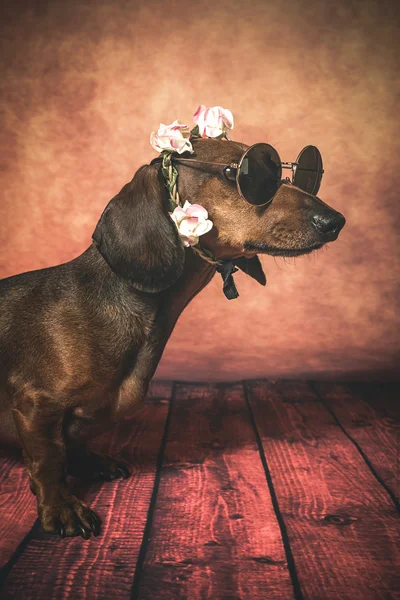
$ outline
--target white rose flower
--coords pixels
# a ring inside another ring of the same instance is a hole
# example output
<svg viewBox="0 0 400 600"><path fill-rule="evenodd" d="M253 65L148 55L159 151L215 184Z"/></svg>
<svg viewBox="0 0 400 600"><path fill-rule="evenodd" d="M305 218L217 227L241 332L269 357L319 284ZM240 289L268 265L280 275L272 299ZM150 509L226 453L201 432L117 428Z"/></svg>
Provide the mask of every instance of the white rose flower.
<svg viewBox="0 0 400 600"><path fill-rule="evenodd" d="M150 142L152 146L157 152L161 152L165 150L177 152L179 154L188 151L193 153L192 145L189 139L190 133L188 126L184 124L180 124L178 120L175 120L171 125L165 125L161 123L157 133L153 131L150 137Z"/></svg>
<svg viewBox="0 0 400 600"><path fill-rule="evenodd" d="M233 116L230 110L222 108L221 106L216 106L208 108L204 105L199 105L193 116L195 124L198 125L200 136L205 137L203 136L214 138L219 136L234 127L234 121Z"/></svg>
<svg viewBox="0 0 400 600"><path fill-rule="evenodd" d="M208 219L208 213L206 209L200 205L196 204L192 204L186 201L183 207L178 206L170 215L171 218L175 223L184 246L188 247L197 244L200 236L210 231L213 226L212 221Z"/></svg>

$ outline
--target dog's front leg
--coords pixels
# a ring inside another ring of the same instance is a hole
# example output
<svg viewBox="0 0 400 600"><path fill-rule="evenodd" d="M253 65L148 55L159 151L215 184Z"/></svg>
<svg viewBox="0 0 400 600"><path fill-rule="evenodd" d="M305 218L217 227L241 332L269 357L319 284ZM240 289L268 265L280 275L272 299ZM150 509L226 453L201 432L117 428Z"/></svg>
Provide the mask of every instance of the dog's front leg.
<svg viewBox="0 0 400 600"><path fill-rule="evenodd" d="M31 488L37 497L38 513L43 527L46 532L62 535L60 537L81 535L84 539L88 539L91 533L98 535L100 528L100 520L85 504L69 492L66 482L66 451L63 434L63 425L64 411L49 408L49 398L26 398L13 409L13 414L23 450L25 462L29 475Z"/></svg>

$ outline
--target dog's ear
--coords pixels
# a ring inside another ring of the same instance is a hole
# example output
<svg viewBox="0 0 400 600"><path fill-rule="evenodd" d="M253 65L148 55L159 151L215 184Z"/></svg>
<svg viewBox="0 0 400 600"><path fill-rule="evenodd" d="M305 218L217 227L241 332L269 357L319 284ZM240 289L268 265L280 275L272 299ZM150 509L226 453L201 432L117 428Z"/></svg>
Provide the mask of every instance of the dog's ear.
<svg viewBox="0 0 400 600"><path fill-rule="evenodd" d="M233 261L236 266L244 272L250 276L264 286L266 285L266 277L263 270L261 263L257 255L251 258L241 257Z"/></svg>
<svg viewBox="0 0 400 600"><path fill-rule="evenodd" d="M168 213L168 197L159 165L145 165L137 171L132 181L124 186L117 196L112 199L104 210L93 234L93 239L99 251L115 273L131 282L133 286L142 291L155 293L170 287L182 275L185 257L185 252L176 227Z"/></svg>

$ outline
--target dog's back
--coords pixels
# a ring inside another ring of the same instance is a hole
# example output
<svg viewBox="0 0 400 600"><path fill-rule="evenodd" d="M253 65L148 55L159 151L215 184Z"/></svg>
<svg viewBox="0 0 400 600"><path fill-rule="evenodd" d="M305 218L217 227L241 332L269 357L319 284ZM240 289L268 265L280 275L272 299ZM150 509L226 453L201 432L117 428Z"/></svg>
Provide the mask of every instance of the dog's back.
<svg viewBox="0 0 400 600"><path fill-rule="evenodd" d="M67 264L28 272L9 277L0 281L0 377L10 360L9 353L24 350L21 346L27 333L35 325L39 327L41 322L40 316L46 312L46 308L53 302L62 299L66 290L66 284L65 279L69 279L68 272Z"/></svg>

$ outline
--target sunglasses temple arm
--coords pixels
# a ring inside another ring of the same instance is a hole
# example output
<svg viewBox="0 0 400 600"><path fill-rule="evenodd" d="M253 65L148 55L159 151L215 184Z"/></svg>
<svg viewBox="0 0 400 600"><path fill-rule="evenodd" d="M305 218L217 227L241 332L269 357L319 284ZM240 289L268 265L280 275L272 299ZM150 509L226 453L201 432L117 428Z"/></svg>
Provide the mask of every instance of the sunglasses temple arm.
<svg viewBox="0 0 400 600"><path fill-rule="evenodd" d="M176 162L187 162L191 163L204 164L220 166L237 168L239 164L235 163L221 163L205 161L193 159L190 159L173 157L171 158Z"/></svg>

